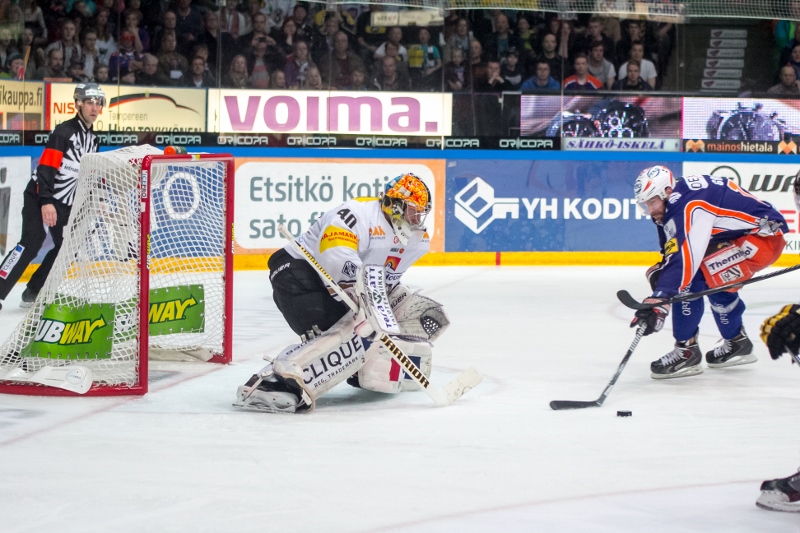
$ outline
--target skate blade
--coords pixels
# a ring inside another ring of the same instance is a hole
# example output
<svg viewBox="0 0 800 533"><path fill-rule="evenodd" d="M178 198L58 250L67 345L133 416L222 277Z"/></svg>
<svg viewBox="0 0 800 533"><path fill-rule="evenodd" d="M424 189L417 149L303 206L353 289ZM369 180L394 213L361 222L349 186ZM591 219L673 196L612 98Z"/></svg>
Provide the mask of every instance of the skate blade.
<svg viewBox="0 0 800 533"><path fill-rule="evenodd" d="M658 380L667 379L671 379L678 378L687 377L700 374L704 371L701 365L698 365L690 367L686 367L677 372L669 374L661 374L651 373L651 377Z"/></svg>
<svg viewBox="0 0 800 533"><path fill-rule="evenodd" d="M778 491L764 491L758 498L756 502L756 506L762 509L773 511L800 513L800 502L788 502L786 495Z"/></svg>
<svg viewBox="0 0 800 533"><path fill-rule="evenodd" d="M708 368L723 368L741 365L754 363L758 361L757 355L751 353L747 355L734 357L727 361L723 363L707 363Z"/></svg>

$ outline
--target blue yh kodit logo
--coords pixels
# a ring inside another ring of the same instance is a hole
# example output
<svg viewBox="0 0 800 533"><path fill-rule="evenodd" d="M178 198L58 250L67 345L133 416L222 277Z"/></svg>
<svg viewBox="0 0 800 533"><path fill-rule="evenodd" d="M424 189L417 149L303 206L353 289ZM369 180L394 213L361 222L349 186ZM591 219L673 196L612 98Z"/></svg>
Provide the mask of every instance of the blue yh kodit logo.
<svg viewBox="0 0 800 533"><path fill-rule="evenodd" d="M504 219L510 217L514 219L519 219L519 198L495 198L494 193L494 188L477 176L464 188L455 195L455 217L472 231L477 234L481 233L494 219Z"/></svg>

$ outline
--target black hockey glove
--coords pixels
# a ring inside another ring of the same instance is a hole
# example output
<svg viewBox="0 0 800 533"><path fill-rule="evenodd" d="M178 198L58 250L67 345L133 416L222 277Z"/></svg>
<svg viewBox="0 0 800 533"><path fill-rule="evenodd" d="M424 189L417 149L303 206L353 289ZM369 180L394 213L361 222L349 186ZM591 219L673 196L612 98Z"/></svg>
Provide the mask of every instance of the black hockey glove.
<svg viewBox="0 0 800 533"><path fill-rule="evenodd" d="M650 309L638 310L629 327L638 327L643 321L647 324L643 334L645 336L658 332L662 329L666 318L669 314L669 304L664 303L667 299L658 297L647 297L642 302L646 304L660 304Z"/></svg>
<svg viewBox="0 0 800 533"><path fill-rule="evenodd" d="M779 313L765 320L761 327L760 334L761 339L768 347L772 359L777 359L787 352L797 356L800 349L800 305L795 304L784 306Z"/></svg>

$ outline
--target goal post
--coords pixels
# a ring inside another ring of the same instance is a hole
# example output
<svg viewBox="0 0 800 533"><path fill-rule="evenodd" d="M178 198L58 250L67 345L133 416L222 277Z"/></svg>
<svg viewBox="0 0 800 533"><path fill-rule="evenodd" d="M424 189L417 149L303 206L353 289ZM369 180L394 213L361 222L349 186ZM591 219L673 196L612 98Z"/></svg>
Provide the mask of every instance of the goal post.
<svg viewBox="0 0 800 533"><path fill-rule="evenodd" d="M54 380L78 380L84 371L92 382L84 395L104 396L147 393L149 360L231 362L234 189L234 158L227 154L164 154L161 150L145 145L85 155L82 159L76 196L61 249L45 284L28 313L0 348L0 393L44 395L74 395L79 386Z"/></svg>

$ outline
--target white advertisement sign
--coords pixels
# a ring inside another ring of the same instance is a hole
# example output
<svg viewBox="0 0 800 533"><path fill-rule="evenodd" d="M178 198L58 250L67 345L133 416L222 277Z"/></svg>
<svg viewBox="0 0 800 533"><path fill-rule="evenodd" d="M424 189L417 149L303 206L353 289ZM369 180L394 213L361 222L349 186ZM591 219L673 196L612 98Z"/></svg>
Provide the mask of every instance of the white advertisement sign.
<svg viewBox="0 0 800 533"><path fill-rule="evenodd" d="M237 162L235 199L236 207L235 221L237 246L242 253L260 253L285 246L285 241L276 228L283 223L292 234L297 235L309 229L318 217L348 200L358 197L378 197L390 179L405 173L413 173L425 182L431 191L435 207L425 221L432 240L432 250L443 250L444 176L444 163L440 160L422 160L394 161L323 159L243 159Z"/></svg>
<svg viewBox="0 0 800 533"><path fill-rule="evenodd" d="M213 89L209 90L208 131L227 133L320 134L331 134L419 136L450 136L452 124L452 95L432 93L331 92L323 91L270 91Z"/></svg>
<svg viewBox="0 0 800 533"><path fill-rule="evenodd" d="M9 249L15 245L21 237L23 193L31 177L31 157L6 157L0 158L0 261L5 256Z"/></svg>
<svg viewBox="0 0 800 533"><path fill-rule="evenodd" d="M114 86L109 84L103 86L106 95L107 103L94 125L94 131L114 131L137 132L141 131L166 132L199 132L205 130L206 120L206 91L201 89L158 87ZM73 98L75 84L49 84L48 107L49 129L75 116L76 111Z"/></svg>
<svg viewBox="0 0 800 533"><path fill-rule="evenodd" d="M795 255L800 253L800 219L794 202L793 189L796 174L800 169L800 163L792 164L697 162L683 162L683 175L703 174L729 178L734 180L742 187L760 199L769 202L783 215L787 222L790 232L786 237L787 243L783 254Z"/></svg>

